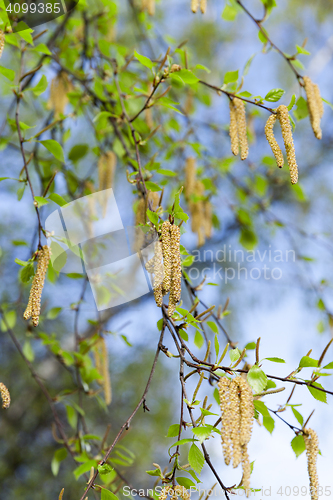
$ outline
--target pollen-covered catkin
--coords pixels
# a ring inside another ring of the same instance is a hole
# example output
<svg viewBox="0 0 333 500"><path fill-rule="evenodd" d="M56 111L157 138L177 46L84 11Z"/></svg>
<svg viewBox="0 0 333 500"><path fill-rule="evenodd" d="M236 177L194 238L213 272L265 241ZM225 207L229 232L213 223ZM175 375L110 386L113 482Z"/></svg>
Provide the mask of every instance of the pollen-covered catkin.
<svg viewBox="0 0 333 500"><path fill-rule="evenodd" d="M163 222L161 231L162 235L162 242L163 264L163 295L167 294L170 290L171 282L171 239L170 228L171 226L169 220Z"/></svg>
<svg viewBox="0 0 333 500"><path fill-rule="evenodd" d="M203 15L204 14L205 14L207 7L207 0L200 0L200 9Z"/></svg>
<svg viewBox="0 0 333 500"><path fill-rule="evenodd" d="M243 100L234 97L234 104L236 109L237 127L239 143L240 146L241 160L245 160L247 158L249 149L248 146L247 133L246 116L245 105Z"/></svg>
<svg viewBox="0 0 333 500"><path fill-rule="evenodd" d="M173 224L170 226L171 246L171 281L169 301L168 314L171 318L175 310L176 306L180 299L181 295L181 278L182 274L181 269L180 244L180 229L177 225Z"/></svg>
<svg viewBox="0 0 333 500"><path fill-rule="evenodd" d="M232 421L231 432L231 439L233 450L233 467L236 468L241 463L242 455L242 450L240 440L241 415L240 408L240 399L238 393L239 390L237 380L233 379L230 384L229 390L230 408L230 417Z"/></svg>
<svg viewBox="0 0 333 500"><path fill-rule="evenodd" d="M318 492L319 486L317 470L317 465L316 465L319 448L319 444L318 437L315 431L311 429L303 429L307 457L310 488L311 500L318 500Z"/></svg>
<svg viewBox="0 0 333 500"><path fill-rule="evenodd" d="M112 400L112 392L110 374L109 369L108 356L108 352L106 343L104 338L105 337L101 338L102 354L102 367L101 374L103 377L103 384L104 396L106 405L110 404Z"/></svg>
<svg viewBox="0 0 333 500"><path fill-rule="evenodd" d="M154 275L153 286L155 302L158 307L162 307L163 299L162 286L163 288L163 268L162 249L162 245L160 241L156 241L154 251L155 251L154 262Z"/></svg>
<svg viewBox="0 0 333 500"><path fill-rule="evenodd" d="M2 408L4 409L8 409L10 405L11 400L9 391L5 384L1 383L0 384L0 393L2 401Z"/></svg>
<svg viewBox="0 0 333 500"><path fill-rule="evenodd" d="M194 193L196 181L196 161L194 157L190 157L186 159L185 170L185 196L187 201L189 200L191 195Z"/></svg>
<svg viewBox="0 0 333 500"><path fill-rule="evenodd" d="M222 444L224 460L226 465L229 465L231 460L232 455L231 446L231 428L233 423L231 419L229 402L230 404L229 396L229 392L230 380L226 377L220 377L218 384L218 388L220 401L221 415L222 424L221 431Z"/></svg>
<svg viewBox="0 0 333 500"><path fill-rule="evenodd" d="M171 486L165 486L162 490L159 497L159 500L165 500L167 499L168 493L171 488Z"/></svg>
<svg viewBox="0 0 333 500"><path fill-rule="evenodd" d="M199 5L199 0L191 0L191 9L193 13L196 13L198 9Z"/></svg>
<svg viewBox="0 0 333 500"><path fill-rule="evenodd" d="M51 251L49 246L45 245L42 249L38 251L37 262L37 268L32 284L27 307L23 315L24 319L28 320L31 316L32 322L35 327L38 326L41 306L41 297L45 279L46 274L49 262L51 255Z"/></svg>
<svg viewBox="0 0 333 500"><path fill-rule="evenodd" d="M54 114L56 119L62 114L64 113L65 108L69 101L67 95L73 88L72 84L68 77L66 73L61 72L51 81L50 96L48 103L48 108L54 110Z"/></svg>
<svg viewBox="0 0 333 500"><path fill-rule="evenodd" d="M265 126L265 132L266 138L271 148L277 163L278 168L282 168L284 164L284 159L283 154L274 136L273 129L275 123L277 118L277 115L272 113L268 119Z"/></svg>
<svg viewBox="0 0 333 500"><path fill-rule="evenodd" d="M146 220L146 203L144 198L142 197L141 196L137 204L136 209L135 225L144 224L145 224Z"/></svg>
<svg viewBox="0 0 333 500"><path fill-rule="evenodd" d="M230 114L230 124L229 133L231 141L231 150L232 152L236 157L239 153L239 144L238 135L237 122L236 109L235 105L234 100L230 100L229 102Z"/></svg>
<svg viewBox="0 0 333 500"><path fill-rule="evenodd" d="M1 57L4 49L5 43L5 36L4 32L0 29L0 59Z"/></svg>
<svg viewBox="0 0 333 500"><path fill-rule="evenodd" d="M319 111L320 119L321 119L324 113L324 109L323 102L320 92L319 86L317 84L313 84L313 88Z"/></svg>
<svg viewBox="0 0 333 500"><path fill-rule="evenodd" d="M247 445L243 445L245 446L242 446L242 469L243 473L242 480L242 484L244 488L246 493L246 497L250 497L250 484L251 468L247 447Z"/></svg>
<svg viewBox="0 0 333 500"><path fill-rule="evenodd" d="M320 95L319 87L317 85L315 90L315 86L308 76L303 77L305 90L307 98L308 107L311 125L316 138L320 140L322 137L322 132L320 126L320 122L322 114L323 107L322 106L322 101Z"/></svg>
<svg viewBox="0 0 333 500"><path fill-rule="evenodd" d="M99 187L100 191L112 188L114 179L114 175L116 166L116 156L114 152L108 151L99 158L98 165Z"/></svg>
<svg viewBox="0 0 333 500"><path fill-rule="evenodd" d="M298 180L298 168L295 155L295 151L293 139L291 126L289 116L289 112L287 106L281 104L277 109L277 115L280 122L287 158L290 173L291 183L296 184Z"/></svg>
<svg viewBox="0 0 333 500"><path fill-rule="evenodd" d="M177 496L181 496L179 497L183 500L190 500L190 495L188 491L184 486L176 485L174 488L174 490Z"/></svg>
<svg viewBox="0 0 333 500"><path fill-rule="evenodd" d="M159 192L155 192L149 191L148 194L148 208L153 211L156 211L159 205L160 198L160 194Z"/></svg>
<svg viewBox="0 0 333 500"><path fill-rule="evenodd" d="M155 14L155 0L148 0L147 3L147 7L148 13L150 16L154 16Z"/></svg>

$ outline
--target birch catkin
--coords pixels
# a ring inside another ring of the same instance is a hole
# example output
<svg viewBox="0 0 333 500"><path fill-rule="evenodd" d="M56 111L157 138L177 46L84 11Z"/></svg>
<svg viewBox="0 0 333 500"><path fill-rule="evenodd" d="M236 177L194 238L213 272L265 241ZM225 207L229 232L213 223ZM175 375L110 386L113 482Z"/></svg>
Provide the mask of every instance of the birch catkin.
<svg viewBox="0 0 333 500"><path fill-rule="evenodd" d="M310 429L304 429L304 438L306 449L307 458L308 464L308 472L309 476L310 488L311 500L318 500L318 490L319 486L317 470L317 465L316 465L319 448L318 436L314 430Z"/></svg>
<svg viewBox="0 0 333 500"><path fill-rule="evenodd" d="M162 245L160 241L155 243L155 254L153 264L154 262L154 266L153 270L154 274L153 286L155 302L158 307L162 307L163 299L163 292L162 294L163 286L163 268L162 249Z"/></svg>
<svg viewBox="0 0 333 500"><path fill-rule="evenodd" d="M311 125L316 138L320 140L322 137L322 132L320 126L320 122L323 112L323 105L320 93L319 87L313 83L308 76L303 77L305 90L307 98L310 120Z"/></svg>
<svg viewBox="0 0 333 500"><path fill-rule="evenodd" d="M148 0L147 3L147 7L148 13L150 16L154 16L155 14L155 0Z"/></svg>
<svg viewBox="0 0 333 500"><path fill-rule="evenodd" d="M243 100L234 97L234 103L236 110L237 127L241 156L241 160L245 160L247 158L249 149L248 146L247 134L246 117L245 105Z"/></svg>
<svg viewBox="0 0 333 500"><path fill-rule="evenodd" d="M289 118L289 112L287 106L281 104L277 109L277 116L280 122L287 158L290 173L291 183L296 184L298 180L298 168L295 155L295 152L291 126Z"/></svg>
<svg viewBox="0 0 333 500"><path fill-rule="evenodd" d="M0 29L0 59L1 57L4 49L5 43L5 36L4 32Z"/></svg>
<svg viewBox="0 0 333 500"><path fill-rule="evenodd" d="M162 233L162 242L163 264L163 295L167 294L170 290L171 282L171 236L170 229L171 225L169 221L167 220L163 222L161 231Z"/></svg>
<svg viewBox="0 0 333 500"><path fill-rule="evenodd" d="M226 377L221 377L218 382L221 413L222 426L221 430L222 444L224 459L226 465L229 465L231 460L232 455L231 446L231 430L232 422L230 418L229 403L230 403L229 396L229 392L230 380Z"/></svg>
<svg viewBox="0 0 333 500"><path fill-rule="evenodd" d="M196 181L196 161L194 157L190 157L186 159L185 170L185 196L187 201L188 201L193 193L194 193Z"/></svg>
<svg viewBox="0 0 333 500"><path fill-rule="evenodd" d="M55 118L59 118L59 115L63 114L66 106L69 101L67 95L67 93L73 89L73 87L66 73L61 72L51 81L50 96L48 103L48 108L54 110Z"/></svg>
<svg viewBox="0 0 333 500"><path fill-rule="evenodd" d="M114 175L116 166L116 156L113 151L108 151L99 158L98 165L99 187L100 191L112 188L114 179Z"/></svg>
<svg viewBox="0 0 333 500"><path fill-rule="evenodd" d="M24 319L28 320L28 319L32 318L32 322L35 327L38 326L41 306L41 297L45 279L46 274L49 262L51 255L51 251L49 246L45 245L42 249L38 251L37 262L37 268L32 284L27 307L23 315Z"/></svg>
<svg viewBox="0 0 333 500"><path fill-rule="evenodd" d="M207 6L207 0L200 0L200 9L203 15L204 14L205 14Z"/></svg>
<svg viewBox="0 0 333 500"><path fill-rule="evenodd" d="M284 159L283 154L274 136L273 129L275 123L277 118L277 114L271 114L266 123L265 128L265 132L266 138L271 148L277 163L278 168L282 168L284 164Z"/></svg>
<svg viewBox="0 0 333 500"><path fill-rule="evenodd" d="M239 144L238 135L237 122L236 109L235 105L234 100L230 100L229 102L230 114L230 126L229 133L231 141L231 150L232 152L236 157L239 153Z"/></svg>
<svg viewBox="0 0 333 500"><path fill-rule="evenodd" d="M2 401L2 408L4 409L8 409L10 405L11 400L9 391L5 384L1 383L0 384L0 393Z"/></svg>
<svg viewBox="0 0 333 500"><path fill-rule="evenodd" d="M177 225L173 224L170 226L171 246L171 281L169 301L168 314L171 318L175 310L176 306L180 299L181 295L181 268L180 245L180 229Z"/></svg>
<svg viewBox="0 0 333 500"><path fill-rule="evenodd" d="M199 5L199 0L191 0L191 9L193 13L196 13L198 9Z"/></svg>

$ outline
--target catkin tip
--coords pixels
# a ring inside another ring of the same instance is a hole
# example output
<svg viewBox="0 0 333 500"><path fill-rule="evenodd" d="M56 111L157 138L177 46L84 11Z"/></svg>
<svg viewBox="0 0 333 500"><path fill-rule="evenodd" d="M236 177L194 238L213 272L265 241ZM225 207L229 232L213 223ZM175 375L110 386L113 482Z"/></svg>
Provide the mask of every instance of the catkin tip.
<svg viewBox="0 0 333 500"><path fill-rule="evenodd" d="M4 409L8 409L10 405L11 400L9 391L5 384L1 383L0 384L0 393L2 401L2 408Z"/></svg>

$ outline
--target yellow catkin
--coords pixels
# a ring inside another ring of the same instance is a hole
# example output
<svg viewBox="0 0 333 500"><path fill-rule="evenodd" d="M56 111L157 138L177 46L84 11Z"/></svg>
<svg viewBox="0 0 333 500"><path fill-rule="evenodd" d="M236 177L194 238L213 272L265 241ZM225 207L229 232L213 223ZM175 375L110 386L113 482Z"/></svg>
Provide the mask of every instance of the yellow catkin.
<svg viewBox="0 0 333 500"><path fill-rule="evenodd" d="M180 244L180 228L174 224L170 226L171 244L171 283L169 301L168 314L171 318L179 301L181 296L181 278L182 274L181 269Z"/></svg>
<svg viewBox="0 0 333 500"><path fill-rule="evenodd" d="M55 118L59 118L59 115L63 114L66 106L69 101L67 95L67 93L74 89L66 73L61 72L51 81L50 96L48 103L48 108L54 110Z"/></svg>
<svg viewBox="0 0 333 500"><path fill-rule="evenodd" d="M145 224L146 220L146 203L144 198L142 196L138 201L136 209L135 225L144 224Z"/></svg>
<svg viewBox="0 0 333 500"><path fill-rule="evenodd" d="M187 201L189 200L191 195L194 193L196 182L196 161L194 157L190 157L186 159L185 170L185 196Z"/></svg>
<svg viewBox="0 0 333 500"><path fill-rule="evenodd" d="M183 500L190 500L190 495L188 491L184 486L177 485L174 487L174 491L177 496L181 496L179 497Z"/></svg>
<svg viewBox="0 0 333 500"><path fill-rule="evenodd" d="M4 49L5 43L5 36L4 32L0 29L0 59L1 57Z"/></svg>
<svg viewBox="0 0 333 500"><path fill-rule="evenodd" d="M162 235L162 242L163 264L163 295L167 294L170 290L171 282L171 238L170 229L171 223L167 220L163 222L161 231Z"/></svg>
<svg viewBox="0 0 333 500"><path fill-rule="evenodd" d="M205 14L207 6L207 0L200 0L200 9L203 15L204 14Z"/></svg>
<svg viewBox="0 0 333 500"><path fill-rule="evenodd" d="M2 383L0 383L0 393L2 401L2 408L4 409L8 409L10 405L11 400L9 391L7 387Z"/></svg>
<svg viewBox="0 0 333 500"><path fill-rule="evenodd" d="M204 223L205 237L210 238L211 238L212 234L212 206L209 200L204 201L203 206Z"/></svg>
<svg viewBox="0 0 333 500"><path fill-rule="evenodd" d="M234 103L236 110L237 127L241 156L241 160L245 160L247 158L249 149L248 146L247 133L246 116L245 105L243 100L234 97Z"/></svg>
<svg viewBox="0 0 333 500"><path fill-rule="evenodd" d="M99 158L98 163L99 188L100 191L107 189L112 188L113 184L116 165L116 156L114 152L108 151Z"/></svg>
<svg viewBox="0 0 333 500"><path fill-rule="evenodd" d="M277 114L271 114L266 123L265 128L265 132L266 138L271 148L277 163L278 168L282 168L284 164L284 159L283 154L274 136L273 129L275 123L277 118Z"/></svg>
<svg viewBox="0 0 333 500"><path fill-rule="evenodd" d="M49 248L46 244L42 249L38 251L37 262L37 268L32 284L27 307L23 315L24 319L28 320L28 319L32 318L32 322L35 327L38 326L41 306L41 297L47 270L51 254L50 246Z"/></svg>
<svg viewBox="0 0 333 500"><path fill-rule="evenodd" d="M236 157L239 153L239 143L238 136L237 121L236 108L234 103L234 99L229 101L230 115L230 124L229 133L231 141L231 150L232 152Z"/></svg>
<svg viewBox="0 0 333 500"><path fill-rule="evenodd" d="M287 106L281 104L277 109L277 115L280 122L287 158L290 173L291 183L296 184L298 180L298 168L295 155L295 151L290 120L289 117L289 112Z"/></svg>
<svg viewBox="0 0 333 500"><path fill-rule="evenodd" d="M149 191L148 194L148 202L150 210L155 211L156 211L159 205L160 197L160 193L158 192L153 192Z"/></svg>
<svg viewBox="0 0 333 500"><path fill-rule="evenodd" d="M315 87L313 83L309 77L305 76L303 79L304 81L304 85L307 98L308 107L311 125L316 138L321 140L322 136L322 132L320 127L321 113L321 108L319 102L323 103L322 102L320 95L319 87L317 85L315 90Z"/></svg>
<svg viewBox="0 0 333 500"><path fill-rule="evenodd" d="M148 13L150 16L154 16L155 14L155 0L148 0L147 3L147 9Z"/></svg>
<svg viewBox="0 0 333 500"><path fill-rule="evenodd" d="M101 374L103 377L103 384L104 396L106 405L110 404L112 400L112 392L110 375L109 370L108 356L108 352L105 340L104 338L101 338L102 356L101 358L102 362Z"/></svg>
<svg viewBox="0 0 333 500"><path fill-rule="evenodd" d="M231 429L231 438L233 450L233 467L236 468L241 463L242 455L242 450L240 440L241 413L240 410L240 399L238 395L238 386L237 382L234 378L230 384L229 392L230 404L230 417L233 423Z"/></svg>
<svg viewBox="0 0 333 500"><path fill-rule="evenodd" d="M313 84L313 88L319 111L320 119L321 119L324 113L324 109L323 102L320 92L319 86L317 84Z"/></svg>
<svg viewBox="0 0 333 500"><path fill-rule="evenodd" d="M152 110L151 108L147 108L145 111L145 117L146 123L149 129L151 129L155 126L154 125L152 114Z"/></svg>
<svg viewBox="0 0 333 500"><path fill-rule="evenodd" d="M231 431L232 421L230 417L230 407L229 392L230 380L226 377L221 377L218 383L221 413L221 418L222 422L221 433L223 453L225 464L229 466L231 459L232 455L231 446L231 437L230 439Z"/></svg>
<svg viewBox="0 0 333 500"><path fill-rule="evenodd" d="M167 486L163 488L160 494L159 499L160 500L166 500L170 489L171 489L171 486Z"/></svg>
<svg viewBox="0 0 333 500"><path fill-rule="evenodd" d="M191 0L191 9L193 13L196 13L198 9L199 5L199 0Z"/></svg>
<svg viewBox="0 0 333 500"><path fill-rule="evenodd" d="M155 243L154 270L153 268L154 274L153 286L155 302L158 307L162 307L163 299L162 286L163 288L163 268L162 249L162 245L160 241Z"/></svg>
<svg viewBox="0 0 333 500"><path fill-rule="evenodd" d="M318 436L314 430L310 429L304 429L304 439L306 448L308 467L309 480L310 484L310 488L311 500L318 500L318 490L319 486L317 470L317 459L319 448Z"/></svg>
<svg viewBox="0 0 333 500"><path fill-rule="evenodd" d="M250 483L251 469L249 457L247 447L247 445L243 445L245 446L242 446L242 469L243 473L242 480L242 484L244 488L246 493L246 497L250 497Z"/></svg>

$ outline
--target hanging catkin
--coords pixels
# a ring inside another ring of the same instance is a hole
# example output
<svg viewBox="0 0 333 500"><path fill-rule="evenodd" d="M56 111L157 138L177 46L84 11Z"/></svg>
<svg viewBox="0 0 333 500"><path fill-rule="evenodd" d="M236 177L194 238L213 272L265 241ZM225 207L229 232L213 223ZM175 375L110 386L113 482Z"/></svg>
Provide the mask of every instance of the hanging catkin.
<svg viewBox="0 0 333 500"><path fill-rule="evenodd" d="M158 307L162 307L163 299L163 295L162 291L163 287L163 266L162 249L162 245L160 241L156 241L154 249L155 253L153 262L154 266L153 270L154 274L153 286L155 302Z"/></svg>
<svg viewBox="0 0 333 500"><path fill-rule="evenodd" d="M112 392L110 375L109 371L108 354L107 346L104 337L100 337L96 343L94 347L93 353L94 353L95 366L102 379L98 380L98 383L103 386L104 396L106 404L109 405L112 400Z"/></svg>
<svg viewBox="0 0 333 500"><path fill-rule="evenodd" d="M51 254L50 246L49 248L46 244L42 249L38 251L37 260L37 269L33 279L29 297L28 304L25 311L23 315L24 319L28 320L28 319L32 318L32 322L35 327L38 326L41 306L41 297L47 270Z"/></svg>
<svg viewBox="0 0 333 500"><path fill-rule="evenodd" d="M207 6L207 0L200 0L200 9L203 15L204 14L205 14Z"/></svg>
<svg viewBox="0 0 333 500"><path fill-rule="evenodd" d="M4 49L5 43L5 36L4 32L0 29L0 59L1 57Z"/></svg>
<svg viewBox="0 0 333 500"><path fill-rule="evenodd" d="M100 191L112 188L113 184L116 165L116 154L112 151L108 151L99 158L98 163L99 188Z"/></svg>
<svg viewBox="0 0 333 500"><path fill-rule="evenodd" d="M212 235L212 206L209 200L205 200L203 204L203 208L204 224L205 237L209 239Z"/></svg>
<svg viewBox="0 0 333 500"><path fill-rule="evenodd" d="M234 104L236 109L237 129L241 155L241 160L245 160L247 158L249 149L248 146L247 133L246 116L245 105L243 100L234 97Z"/></svg>
<svg viewBox="0 0 333 500"><path fill-rule="evenodd" d="M150 16L154 16L155 14L155 0L147 0L147 7L148 13Z"/></svg>
<svg viewBox="0 0 333 500"><path fill-rule="evenodd" d="M50 96L48 103L48 108L54 110L55 119L59 118L59 115L63 114L66 106L69 101L67 95L67 93L73 90L73 86L66 73L61 72L51 81Z"/></svg>
<svg viewBox="0 0 333 500"><path fill-rule="evenodd" d="M320 126L320 122L323 112L323 105L320 93L319 87L313 83L308 76L303 77L305 90L307 98L308 107L311 125L316 138L320 140L322 137L322 132Z"/></svg>
<svg viewBox="0 0 333 500"><path fill-rule="evenodd" d="M185 196L187 201L188 201L193 193L194 193L196 181L196 161L194 157L190 157L186 159L185 170Z"/></svg>
<svg viewBox="0 0 333 500"><path fill-rule="evenodd" d="M142 197L140 197L138 202L137 203L136 208L135 221L135 225L144 224L145 224L146 220L146 203L144 198Z"/></svg>
<svg viewBox="0 0 333 500"><path fill-rule="evenodd" d="M170 229L171 225L169 221L167 220L163 222L161 231L162 235L162 242L163 264L163 295L167 294L170 290L171 282L171 236Z"/></svg>
<svg viewBox="0 0 333 500"><path fill-rule="evenodd" d="M251 436L254 414L253 396L252 391L246 380L242 376L237 376L231 381L225 377L221 377L218 383L221 412L222 427L221 430L223 453L225 462L228 466L233 457L233 467L237 467L241 462L243 473L243 477L242 481L248 498L250 491L250 465L247 448Z"/></svg>
<svg viewBox="0 0 333 500"><path fill-rule="evenodd" d="M199 5L199 0L191 0L191 9L193 13L196 13L198 9Z"/></svg>
<svg viewBox="0 0 333 500"><path fill-rule="evenodd" d="M172 224L170 228L171 242L171 282L169 299L168 314L171 318L179 301L181 296L181 274L182 276L181 268L180 245L180 229L176 224Z"/></svg>
<svg viewBox="0 0 333 500"><path fill-rule="evenodd" d="M277 115L272 113L268 119L265 126L265 134L268 142L276 159L277 165L280 168L282 168L284 164L284 159L283 154L274 136L273 128L277 118Z"/></svg>
<svg viewBox="0 0 333 500"><path fill-rule="evenodd" d="M230 124L229 133L231 141L231 150L232 152L236 157L239 153L239 143L238 136L237 121L236 108L234 103L234 99L229 101L230 115Z"/></svg>
<svg viewBox="0 0 333 500"><path fill-rule="evenodd" d="M181 496L179 497L183 500L190 500L190 495L188 491L184 486L177 485L174 487L174 491L177 496Z"/></svg>
<svg viewBox="0 0 333 500"><path fill-rule="evenodd" d="M315 431L311 429L304 429L303 432L306 449L310 487L311 500L318 500L318 492L319 486L317 470L317 458L319 450L319 446L318 437Z"/></svg>
<svg viewBox="0 0 333 500"><path fill-rule="evenodd" d="M11 400L9 391L5 384L1 383L0 384L0 393L2 401L2 408L4 409L8 409L10 405Z"/></svg>
<svg viewBox="0 0 333 500"><path fill-rule="evenodd" d="M166 500L168 496L168 493L171 488L171 486L165 486L162 490L159 497L159 500Z"/></svg>
<svg viewBox="0 0 333 500"><path fill-rule="evenodd" d="M284 142L290 174L291 182L292 184L296 184L298 180L298 168L296 160L291 125L289 117L289 112L287 106L281 104L277 109L277 116L280 122L282 133L282 135Z"/></svg>

